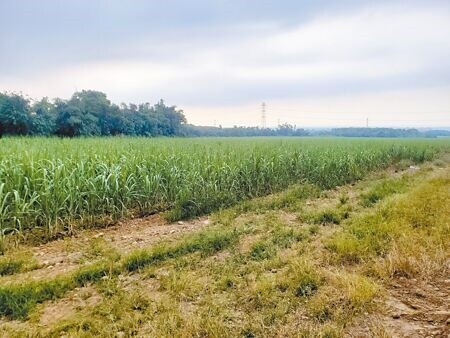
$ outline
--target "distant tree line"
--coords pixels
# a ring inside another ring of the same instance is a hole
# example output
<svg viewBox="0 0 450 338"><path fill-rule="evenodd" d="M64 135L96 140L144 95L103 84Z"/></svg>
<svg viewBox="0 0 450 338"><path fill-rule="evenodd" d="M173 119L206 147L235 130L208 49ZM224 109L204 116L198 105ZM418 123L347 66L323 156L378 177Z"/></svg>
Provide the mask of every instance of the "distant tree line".
<svg viewBox="0 0 450 338"><path fill-rule="evenodd" d="M416 129L407 129L385 128L362 128L335 128L330 130L330 135L334 136L349 137L373 137L384 138L407 137L419 137L424 136Z"/></svg>
<svg viewBox="0 0 450 338"><path fill-rule="evenodd" d="M248 127L236 126L229 128L206 126L198 126L187 124L182 127L183 134L187 136L208 137L216 136L217 137L242 137L265 136L308 136L309 132L303 129L295 128L297 127L289 124L280 125L276 128L270 128Z"/></svg>
<svg viewBox="0 0 450 338"><path fill-rule="evenodd" d="M69 100L57 99L50 101L47 97L38 101L32 101L20 94L10 93L0 93L0 137L4 135L39 135L48 136L52 135L72 137L81 136L98 136L121 135L144 136L183 136L206 137L241 137L264 136L327 136L350 137L450 137L450 130L430 130L421 132L416 129L375 128L342 128L311 130L307 130L285 123L275 128L241 127L236 126L229 128L206 126L198 126L187 124L183 111L173 106L167 106L162 99L152 106L148 103L136 104L112 104L102 92L90 90L75 92Z"/></svg>
<svg viewBox="0 0 450 338"><path fill-rule="evenodd" d="M346 128L336 128L325 130L317 130L313 132L311 130L311 135L316 136L325 136L348 137L364 137L387 138L411 138L424 137L429 138L442 137L446 137L450 136L450 131L446 130L434 130L420 131L416 129L412 128L405 129L399 128L380 128L348 127Z"/></svg>
<svg viewBox="0 0 450 338"><path fill-rule="evenodd" d="M344 137L363 137L386 138L410 138L425 137L429 138L442 137L450 137L450 130L428 130L422 132L416 129L384 128L356 128L352 127L344 128L320 129L311 129L307 130L288 124L280 125L276 128L242 127L235 126L231 128L227 128L206 126L197 126L189 124L184 124L181 129L183 136L210 137L241 137L264 136L321 136Z"/></svg>
<svg viewBox="0 0 450 338"><path fill-rule="evenodd" d="M133 135L140 136L171 136L180 134L182 126L186 121L183 111L178 109L174 106L167 106L162 99L152 106L148 103L138 104L124 104L118 105L112 104L104 93L90 90L84 90L73 94L69 100L55 99L52 103L47 97L36 102L32 102L21 94L7 93L0 93L0 136L5 135L53 135L73 137L80 136Z"/></svg>

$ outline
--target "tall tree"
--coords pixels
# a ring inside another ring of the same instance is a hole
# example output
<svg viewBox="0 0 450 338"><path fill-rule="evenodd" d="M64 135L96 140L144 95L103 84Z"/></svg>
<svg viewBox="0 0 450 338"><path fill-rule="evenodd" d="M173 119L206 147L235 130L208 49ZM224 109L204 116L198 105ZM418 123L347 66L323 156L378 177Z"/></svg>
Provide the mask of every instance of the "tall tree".
<svg viewBox="0 0 450 338"><path fill-rule="evenodd" d="M161 135L176 135L180 133L181 125L186 123L186 119L184 115L182 110L177 110L175 106L166 106L162 98L158 103L154 105L153 109L153 113L157 118L159 122L158 127Z"/></svg>
<svg viewBox="0 0 450 338"><path fill-rule="evenodd" d="M31 122L30 109L29 100L18 94L6 94L0 93L0 137L5 134L16 135L25 135L30 132Z"/></svg>
<svg viewBox="0 0 450 338"><path fill-rule="evenodd" d="M39 101L36 102L32 105L31 110L32 134L37 135L50 135L54 133L55 129L56 114L55 107L48 99L46 96Z"/></svg>

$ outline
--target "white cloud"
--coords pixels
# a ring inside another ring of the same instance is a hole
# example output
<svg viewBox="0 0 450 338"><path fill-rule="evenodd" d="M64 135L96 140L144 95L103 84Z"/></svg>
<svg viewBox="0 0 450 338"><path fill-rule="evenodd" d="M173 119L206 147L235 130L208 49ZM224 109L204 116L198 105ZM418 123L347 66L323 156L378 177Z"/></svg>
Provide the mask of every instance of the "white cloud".
<svg viewBox="0 0 450 338"><path fill-rule="evenodd" d="M436 83L450 85L450 15L448 7L394 5L385 4L368 7L344 14L323 15L301 25L285 27L271 23L251 23L228 29L234 38L215 39L205 31L205 38L167 42L160 48L166 48L174 55L164 58L161 54L138 59L134 57L77 64L18 77L0 78L0 88L23 91L33 97L46 95L67 97L76 89L89 88L101 90L107 93L113 101L154 101L161 97L179 105L193 109L192 121L198 123L211 123L227 115L227 124L255 124L258 114L255 103L265 100L271 102L309 102L308 110L334 110L337 102L344 107L341 97L356 111L367 111L368 107L379 107L380 100L391 106L390 110L411 111L408 102L415 102L410 96L417 91L425 92L435 100L423 99L427 104L440 103L434 109L449 110L449 102L445 98L450 92L446 86L436 90ZM287 90L297 86L306 88L313 83L318 93L303 93L301 99ZM134 40L130 45L130 51L152 49L146 40L136 45ZM397 96L395 100L386 100L393 87L408 94ZM350 94L343 96L332 91L337 88ZM233 108L219 108L225 100ZM320 84L329 89L327 93L320 91ZM374 82L378 91L384 92L382 96L373 89ZM365 99L361 101L361 92L367 92ZM424 73L428 81L421 82Z"/></svg>

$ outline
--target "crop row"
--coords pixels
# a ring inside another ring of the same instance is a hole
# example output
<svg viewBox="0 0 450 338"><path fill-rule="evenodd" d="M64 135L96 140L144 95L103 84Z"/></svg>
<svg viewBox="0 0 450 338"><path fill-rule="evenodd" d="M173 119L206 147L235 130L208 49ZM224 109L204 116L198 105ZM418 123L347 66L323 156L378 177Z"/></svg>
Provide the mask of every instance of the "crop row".
<svg viewBox="0 0 450 338"><path fill-rule="evenodd" d="M20 232L38 227L52 234L78 222L94 222L106 216L113 220L125 216L168 211L168 217L173 220L194 216L234 204L242 200L271 193L285 188L293 183L306 182L314 184L321 188L329 188L359 179L372 171L402 160L418 162L433 158L438 152L450 149L448 141L430 140L319 139L286 138L282 139L257 138L253 139L170 139L114 138L59 139L53 138L0 138L0 237L11 232Z"/></svg>

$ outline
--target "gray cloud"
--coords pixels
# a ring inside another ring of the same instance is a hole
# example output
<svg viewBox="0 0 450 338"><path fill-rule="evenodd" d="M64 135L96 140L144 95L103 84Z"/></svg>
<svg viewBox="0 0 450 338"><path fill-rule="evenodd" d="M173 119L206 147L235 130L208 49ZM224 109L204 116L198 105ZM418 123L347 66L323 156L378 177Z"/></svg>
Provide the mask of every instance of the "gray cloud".
<svg viewBox="0 0 450 338"><path fill-rule="evenodd" d="M143 1L118 1L1 0L0 7L0 90L20 90L33 96L68 96L76 89L91 88L105 91L113 101L154 101L161 97L182 106L201 107L240 106L262 101L320 100L327 97L357 95L403 90L424 90L431 99L430 90L450 87L450 4L444 1L281 1ZM442 109L448 109L446 99L441 99Z"/></svg>

